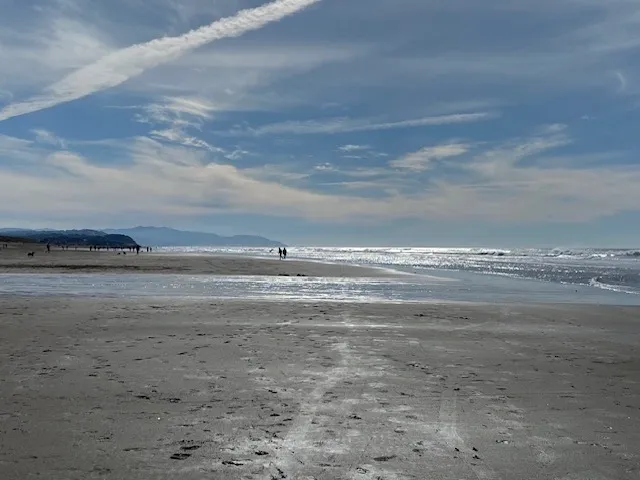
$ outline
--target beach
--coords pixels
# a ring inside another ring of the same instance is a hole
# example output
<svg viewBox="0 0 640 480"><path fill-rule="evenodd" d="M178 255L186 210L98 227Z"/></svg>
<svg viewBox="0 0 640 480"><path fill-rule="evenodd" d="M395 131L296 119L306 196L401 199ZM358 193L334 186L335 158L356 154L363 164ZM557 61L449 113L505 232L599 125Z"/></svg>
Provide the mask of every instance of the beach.
<svg viewBox="0 0 640 480"><path fill-rule="evenodd" d="M276 251L269 253L269 248L264 248L264 255L270 255L274 258L243 257L239 255L229 256L156 254L145 252L140 253L110 250L90 251L86 248L63 250L54 246L48 254L43 244L11 244L9 249L0 250L0 273L130 273L235 275L296 276L350 277L375 276L384 276L389 274L379 269L346 265L304 261L290 259L280 260ZM29 252L36 252L32 258L27 256Z"/></svg>
<svg viewBox="0 0 640 480"><path fill-rule="evenodd" d="M360 479L365 480L428 479L640 479L640 308L608 306L441 303L381 303L269 301L234 299L124 298L0 295L0 478L10 480L41 476L50 479ZM309 275L325 275L334 265L207 257L217 271L226 262L241 262L230 268L279 274L281 268L303 269ZM139 262L166 262L141 253ZM100 268L113 260L100 258Z"/></svg>

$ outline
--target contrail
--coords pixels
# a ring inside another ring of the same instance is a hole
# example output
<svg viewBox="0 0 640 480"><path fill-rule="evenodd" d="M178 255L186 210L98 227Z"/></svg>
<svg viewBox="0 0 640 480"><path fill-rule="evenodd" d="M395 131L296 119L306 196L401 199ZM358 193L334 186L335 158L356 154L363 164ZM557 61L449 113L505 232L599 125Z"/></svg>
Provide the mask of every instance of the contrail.
<svg viewBox="0 0 640 480"><path fill-rule="evenodd" d="M277 0L256 8L242 10L233 16L221 19L208 25L188 32L180 36L160 38L125 48L109 54L95 62L79 69L46 89L46 93L31 98L25 101L8 105L0 111L0 121L52 107L59 104L72 101L118 85L150 69L175 59L189 51L220 39L240 36L247 32L259 29L268 24L283 19L322 0Z"/></svg>

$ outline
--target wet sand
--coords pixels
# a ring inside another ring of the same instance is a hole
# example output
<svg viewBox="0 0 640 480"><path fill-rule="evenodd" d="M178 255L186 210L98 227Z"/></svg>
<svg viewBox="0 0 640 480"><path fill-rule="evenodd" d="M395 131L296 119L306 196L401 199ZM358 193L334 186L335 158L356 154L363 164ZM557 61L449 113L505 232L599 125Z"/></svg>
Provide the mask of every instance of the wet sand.
<svg viewBox="0 0 640 480"><path fill-rule="evenodd" d="M290 257L285 260L279 260L276 249L272 259L259 259L250 257L199 255L174 255L162 253L149 253L142 251L138 256L135 252L123 254L113 251L92 252L86 249L76 249L62 250L54 246L49 254L44 245L39 244L12 244L10 248L0 250L0 273L157 273L231 275L269 275L335 277L377 277L391 275L380 269L294 260ZM34 257L28 257L27 252L35 252ZM265 249L266 256L270 249Z"/></svg>
<svg viewBox="0 0 640 480"><path fill-rule="evenodd" d="M362 479L513 479L640 479L640 308L557 306L381 305L221 302L150 300L141 301L0 297L0 479L9 480L40 476L49 479Z"/></svg>

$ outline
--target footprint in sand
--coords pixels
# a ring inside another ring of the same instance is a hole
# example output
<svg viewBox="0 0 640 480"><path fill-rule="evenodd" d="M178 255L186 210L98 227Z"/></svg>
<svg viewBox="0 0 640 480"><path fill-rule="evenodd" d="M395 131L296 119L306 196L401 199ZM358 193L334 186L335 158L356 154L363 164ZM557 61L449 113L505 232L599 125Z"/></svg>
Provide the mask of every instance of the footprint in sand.
<svg viewBox="0 0 640 480"><path fill-rule="evenodd" d="M199 449L203 446L201 445L196 444L192 445L189 445L183 446L182 445L181 450L186 451L191 451Z"/></svg>
<svg viewBox="0 0 640 480"><path fill-rule="evenodd" d="M177 460L185 460L191 456L191 454L185 453L175 453L170 456L170 459Z"/></svg>
<svg viewBox="0 0 640 480"><path fill-rule="evenodd" d="M396 455L392 455L388 456L384 456L374 457L373 460L380 462L386 462L396 458Z"/></svg>

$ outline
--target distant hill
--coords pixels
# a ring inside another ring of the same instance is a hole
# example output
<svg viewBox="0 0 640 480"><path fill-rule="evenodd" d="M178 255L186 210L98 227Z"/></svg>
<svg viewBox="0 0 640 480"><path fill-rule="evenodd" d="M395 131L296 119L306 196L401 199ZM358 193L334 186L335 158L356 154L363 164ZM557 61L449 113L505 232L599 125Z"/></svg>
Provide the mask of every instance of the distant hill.
<svg viewBox="0 0 640 480"><path fill-rule="evenodd" d="M176 230L171 228L163 227L146 227L140 226L138 227L123 229L105 229L104 232L112 234L120 234L129 236L136 240L140 245L159 246L236 246L259 247L272 247L283 246L285 245L277 241L258 236L245 235L229 236L226 237L211 233Z"/></svg>
<svg viewBox="0 0 640 480"><path fill-rule="evenodd" d="M41 243L45 243L49 242L53 244L85 246L116 247L130 247L136 245L136 241L132 238L126 235L120 234L109 234L101 231L93 230L37 230L9 228L7 229L0 229L0 234L14 237L18 237Z"/></svg>
<svg viewBox="0 0 640 480"><path fill-rule="evenodd" d="M26 238L14 236L12 235L4 235L0 234L0 243L32 243L35 241L34 240Z"/></svg>

